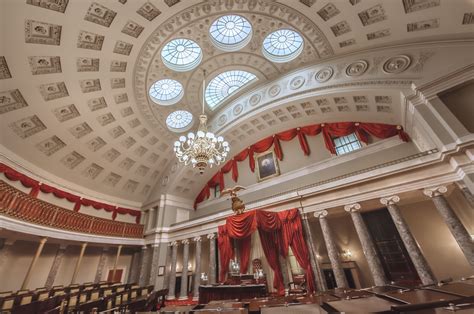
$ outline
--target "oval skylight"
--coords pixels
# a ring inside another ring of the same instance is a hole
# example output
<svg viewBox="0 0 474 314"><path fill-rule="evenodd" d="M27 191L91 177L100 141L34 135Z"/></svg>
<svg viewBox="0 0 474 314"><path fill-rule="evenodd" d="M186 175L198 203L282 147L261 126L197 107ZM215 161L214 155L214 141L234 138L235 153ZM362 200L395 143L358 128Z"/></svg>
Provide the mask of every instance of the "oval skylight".
<svg viewBox="0 0 474 314"><path fill-rule="evenodd" d="M171 105L176 103L182 98L184 93L183 91L183 87L181 83L175 80L169 79L162 79L152 84L149 90L149 94L152 100L156 103L162 105Z"/></svg>
<svg viewBox="0 0 474 314"><path fill-rule="evenodd" d="M245 71L237 70L233 70L231 71L223 72L211 80L207 87L205 91L205 99L209 107L213 109L229 96L234 93L245 85L258 78L253 74Z"/></svg>
<svg viewBox="0 0 474 314"><path fill-rule="evenodd" d="M161 57L164 64L169 68L176 71L182 72L191 70L198 66L202 59L202 51L199 45L195 42L191 40L181 38L172 40L166 44L163 48L161 52Z"/></svg>
<svg viewBox="0 0 474 314"><path fill-rule="evenodd" d="M296 58L300 54L303 49L303 39L300 34L292 30L286 29L281 29L271 33L264 39L263 44L262 51L265 57L270 60L277 63L282 63L290 61Z"/></svg>
<svg viewBox="0 0 474 314"><path fill-rule="evenodd" d="M235 51L242 48L248 44L252 36L252 27L248 20L238 15L226 15L220 17L212 23L209 31L211 40L219 49L226 51Z"/></svg>
<svg viewBox="0 0 474 314"><path fill-rule="evenodd" d="M193 120L193 116L190 112L182 110L177 110L179 111L175 111L168 115L166 122L167 126L171 131L176 132L182 132L186 131L191 127Z"/></svg>

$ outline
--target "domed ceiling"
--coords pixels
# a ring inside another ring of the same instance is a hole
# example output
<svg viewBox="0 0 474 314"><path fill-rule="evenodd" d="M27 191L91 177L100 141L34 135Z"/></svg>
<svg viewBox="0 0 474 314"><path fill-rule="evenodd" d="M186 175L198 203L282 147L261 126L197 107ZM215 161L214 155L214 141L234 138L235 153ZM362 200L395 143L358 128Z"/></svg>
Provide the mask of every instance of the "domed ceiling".
<svg viewBox="0 0 474 314"><path fill-rule="evenodd" d="M223 130L235 144L244 139L239 135L247 130L231 125L225 113L231 103L245 94L297 69L361 51L403 43L413 43L472 35L473 10L471 1L411 0L374 1L370 0L279 0L213 0L209 1L187 0L99 0L95 1L41 0L3 0L0 4L2 31L0 50L0 103L2 156L21 170L32 173L69 190L111 201L139 204L143 203L174 162L172 144L178 134L166 126L166 119L174 111L185 110L197 117L201 109L203 69L208 82L222 72L238 70L248 72L256 77L214 108L206 107L213 128ZM216 46L209 34L210 27L220 16L234 14L246 19L252 27L251 39L236 51ZM262 43L269 34L282 29L295 31L302 36L304 44L298 57L287 62L273 62L262 53ZM191 39L200 49L202 59L183 71L173 71L164 63L161 52L172 39ZM165 79L177 80L183 87L183 96L176 104L158 105L147 94L154 82ZM317 104L306 103L295 109L286 108L283 114L296 125L300 123L296 111L308 116L305 121L321 120L324 109L312 110ZM272 117L255 117L249 125L255 126L252 138L257 139L277 125L267 121L283 121L277 108ZM188 181L179 191L191 199L204 182L197 177ZM400 110L394 110L389 115L381 113L378 122L401 123ZM335 113L330 118L347 120L347 113ZM348 92L340 94L350 100L354 95ZM384 95L397 100L397 93ZM186 171L185 175L194 177L195 173Z"/></svg>

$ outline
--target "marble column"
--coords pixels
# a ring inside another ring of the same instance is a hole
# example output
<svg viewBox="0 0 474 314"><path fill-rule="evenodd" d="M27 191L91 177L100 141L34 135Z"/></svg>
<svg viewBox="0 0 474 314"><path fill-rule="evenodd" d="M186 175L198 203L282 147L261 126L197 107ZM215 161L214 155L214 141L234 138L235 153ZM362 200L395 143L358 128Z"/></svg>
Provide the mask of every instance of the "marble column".
<svg viewBox="0 0 474 314"><path fill-rule="evenodd" d="M117 249L116 258L115 257L112 273L112 280L114 280L116 272L116 268L117 268L118 261L120 257L122 246L123 245L119 245Z"/></svg>
<svg viewBox="0 0 474 314"><path fill-rule="evenodd" d="M323 236L326 246L332 269L335 277L336 283L338 288L347 288L348 286L347 278L346 278L339 255L338 250L334 241L331 229L326 218L329 213L325 210L319 212L315 212L314 216L318 218L321 226Z"/></svg>
<svg viewBox="0 0 474 314"><path fill-rule="evenodd" d="M369 268L376 286L383 286L388 283L388 279L387 279L379 257L376 250L375 245L360 212L361 205L359 203L355 203L344 206L346 212L350 213L353 223L362 246L363 252L367 260Z"/></svg>
<svg viewBox="0 0 474 314"><path fill-rule="evenodd" d="M186 239L181 241L183 245L183 259L182 264L181 283L181 287L179 300L187 300L188 298L188 273L189 251L189 241L190 240Z"/></svg>
<svg viewBox="0 0 474 314"><path fill-rule="evenodd" d="M194 279L193 296L193 300L196 301L199 299L199 292L201 269L201 244L202 240L201 236L198 236L193 239L196 245L195 248L195 260Z"/></svg>
<svg viewBox="0 0 474 314"><path fill-rule="evenodd" d="M94 283L98 283L101 280L105 266L107 261L109 247L103 247L99 260L95 276Z"/></svg>
<svg viewBox="0 0 474 314"><path fill-rule="evenodd" d="M5 264L6 266L7 261L10 257L12 252L11 252L13 244L14 244L15 240L8 239L4 239L2 247L0 251L0 269L2 269Z"/></svg>
<svg viewBox="0 0 474 314"><path fill-rule="evenodd" d="M210 247L209 268L209 274L208 278L209 280L209 284L214 284L217 282L216 277L217 279L216 272L217 268L216 257L216 233L212 233L207 235L207 237L210 241Z"/></svg>
<svg viewBox="0 0 474 314"><path fill-rule="evenodd" d="M34 257L29 267L25 277L22 284L21 289L26 289L27 286L31 277L32 271L34 267L37 262L47 240L47 238L42 238L39 244Z"/></svg>
<svg viewBox="0 0 474 314"><path fill-rule="evenodd" d="M451 232L458 243L466 258L472 267L474 267L474 243L470 236L468 232L447 201L443 194L447 192L447 188L443 186L436 187L424 189L424 194L430 197L441 216L442 216Z"/></svg>
<svg viewBox="0 0 474 314"><path fill-rule="evenodd" d="M53 286L56 276L62 261L67 245L60 244L57 251L55 256L51 267L49 272L44 286L48 288L49 289Z"/></svg>
<svg viewBox="0 0 474 314"><path fill-rule="evenodd" d="M140 286L142 287L146 286L147 282L148 264L149 260L148 256L148 252L150 251L146 245L142 246L140 258L141 263L140 264L139 283Z"/></svg>
<svg viewBox="0 0 474 314"><path fill-rule="evenodd" d="M136 283L138 282L140 263L140 251L138 250L136 250L133 254L132 258L131 267L129 272L128 283Z"/></svg>
<svg viewBox="0 0 474 314"><path fill-rule="evenodd" d="M155 216L154 214L156 210L153 206L152 208L149 209L148 213L147 230L149 230L153 229L155 224L154 225Z"/></svg>
<svg viewBox="0 0 474 314"><path fill-rule="evenodd" d="M169 286L170 270L171 256L172 252L172 248L171 243L168 243L167 247L165 263L165 270L164 274L163 283L162 289L167 289Z"/></svg>
<svg viewBox="0 0 474 314"><path fill-rule="evenodd" d="M302 214L303 229L305 236L306 241L310 256L311 267L315 276L316 285L317 291L326 291L327 289L326 283L317 257L319 255L315 244L312 235L308 219L307 214Z"/></svg>
<svg viewBox="0 0 474 314"><path fill-rule="evenodd" d="M393 196L385 197L380 199L381 203L386 206L408 253L412 262L423 285L428 285L437 282L436 278L424 256L420 248L401 213L399 207L396 205L400 200L399 196L395 195Z"/></svg>
<svg viewBox="0 0 474 314"><path fill-rule="evenodd" d="M151 246L152 250L151 255L152 253L150 269L150 273L148 283L150 285L156 286L156 280L158 275L159 261L159 244L154 244Z"/></svg>
<svg viewBox="0 0 474 314"><path fill-rule="evenodd" d="M278 257L280 267L282 275L283 282L286 294L288 292L289 288L289 282L290 282L289 278L287 262L287 259L279 254Z"/></svg>
<svg viewBox="0 0 474 314"><path fill-rule="evenodd" d="M76 280L79 269L85 252L86 246L87 248L87 243L83 243L81 246L81 250L77 261L76 264L71 281L71 284L74 284Z"/></svg>
<svg viewBox="0 0 474 314"><path fill-rule="evenodd" d="M178 242L174 240L171 244L172 246L171 265L169 281L169 286L168 288L169 290L167 299L172 300L176 298L175 296L176 278L176 270L177 258Z"/></svg>

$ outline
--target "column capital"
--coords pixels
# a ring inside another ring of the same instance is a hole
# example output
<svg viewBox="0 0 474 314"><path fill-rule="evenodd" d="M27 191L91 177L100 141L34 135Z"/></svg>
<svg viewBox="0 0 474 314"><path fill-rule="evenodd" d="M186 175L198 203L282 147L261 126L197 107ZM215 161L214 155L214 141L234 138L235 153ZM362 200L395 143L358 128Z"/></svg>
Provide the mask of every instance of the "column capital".
<svg viewBox="0 0 474 314"><path fill-rule="evenodd" d="M357 212L361 209L361 205L358 203L352 203L354 204L349 204L344 206L344 210L347 212L351 213L353 212Z"/></svg>
<svg viewBox="0 0 474 314"><path fill-rule="evenodd" d="M172 241L170 244L170 246L178 246L179 245L178 241Z"/></svg>
<svg viewBox="0 0 474 314"><path fill-rule="evenodd" d="M193 241L196 242L201 242L202 241L202 237L201 236L197 236L193 238Z"/></svg>
<svg viewBox="0 0 474 314"><path fill-rule="evenodd" d="M380 203L384 205L392 205L399 202L400 201L400 197L397 195L391 195L393 196L389 196L380 198Z"/></svg>
<svg viewBox="0 0 474 314"><path fill-rule="evenodd" d="M437 196L442 195L442 194L447 192L447 187L443 185L439 185L441 186L438 186L427 188L424 189L423 192L425 195L431 198Z"/></svg>
<svg viewBox="0 0 474 314"><path fill-rule="evenodd" d="M181 243L184 245L188 245L189 243L189 239L183 239L185 240L181 240Z"/></svg>
<svg viewBox="0 0 474 314"><path fill-rule="evenodd" d="M306 213L301 213L301 219L303 220L307 220L308 218L308 214Z"/></svg>
<svg viewBox="0 0 474 314"><path fill-rule="evenodd" d="M161 245L159 243L155 243L151 245L151 247L156 248L157 248Z"/></svg>
<svg viewBox="0 0 474 314"><path fill-rule="evenodd" d="M328 211L327 210L324 210L320 211L314 212L314 217L318 218L322 219L320 218L324 218L328 215Z"/></svg>
<svg viewBox="0 0 474 314"><path fill-rule="evenodd" d="M47 242L47 238L45 237L46 238L42 238L40 241L41 244L43 244Z"/></svg>
<svg viewBox="0 0 474 314"><path fill-rule="evenodd" d="M141 247L142 252L143 251L147 250L147 246L145 245Z"/></svg>
<svg viewBox="0 0 474 314"><path fill-rule="evenodd" d="M216 233L211 233L207 235L207 238L210 239L215 239L216 237Z"/></svg>

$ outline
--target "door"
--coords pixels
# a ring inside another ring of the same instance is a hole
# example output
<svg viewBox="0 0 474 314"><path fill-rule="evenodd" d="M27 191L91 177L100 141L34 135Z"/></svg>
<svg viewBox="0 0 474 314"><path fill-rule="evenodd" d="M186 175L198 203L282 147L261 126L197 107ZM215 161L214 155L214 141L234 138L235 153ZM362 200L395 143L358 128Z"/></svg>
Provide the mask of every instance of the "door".
<svg viewBox="0 0 474 314"><path fill-rule="evenodd" d="M113 270L109 270L108 272L107 279L108 282L121 282L123 271L124 273L124 269L116 269L114 278L113 276L112 278L113 274Z"/></svg>
<svg viewBox="0 0 474 314"><path fill-rule="evenodd" d="M363 218L375 244L377 252L381 259L382 265L389 280L402 284L413 285L417 285L421 283L411 260L400 237L395 225L387 209L383 208L378 210L363 213Z"/></svg>

